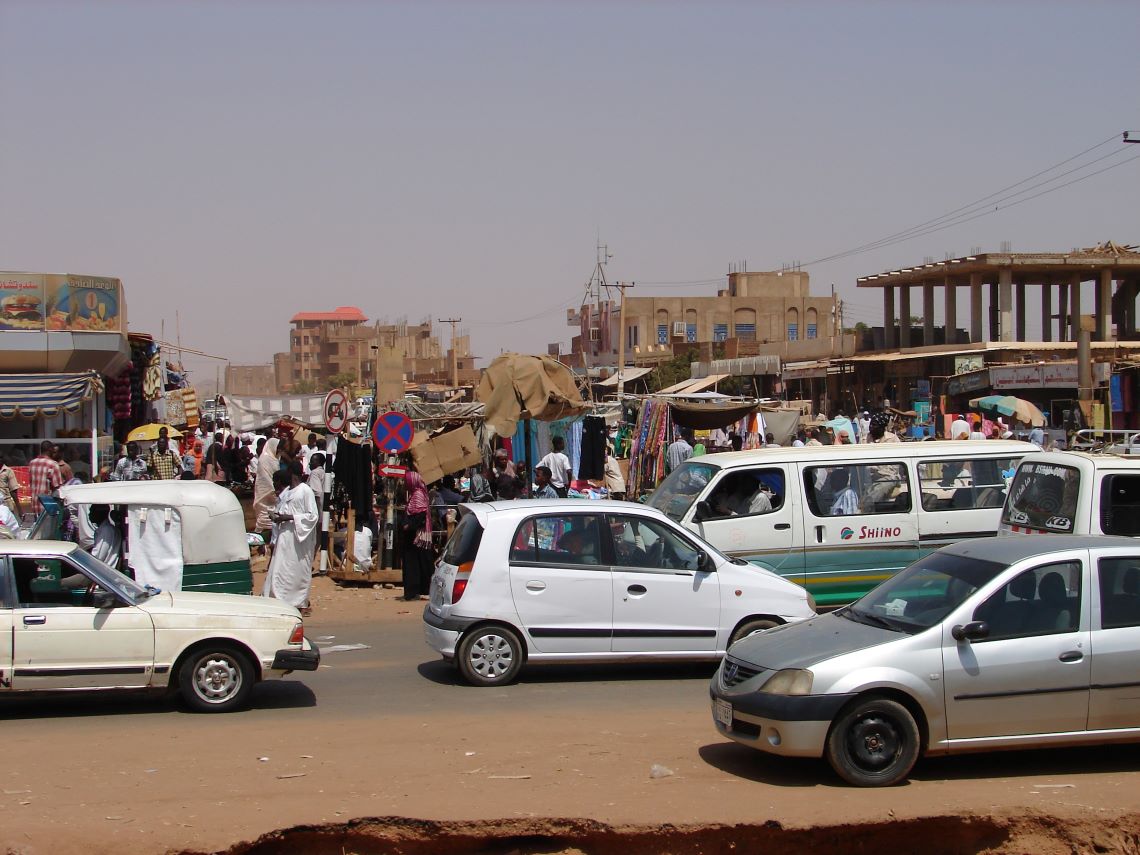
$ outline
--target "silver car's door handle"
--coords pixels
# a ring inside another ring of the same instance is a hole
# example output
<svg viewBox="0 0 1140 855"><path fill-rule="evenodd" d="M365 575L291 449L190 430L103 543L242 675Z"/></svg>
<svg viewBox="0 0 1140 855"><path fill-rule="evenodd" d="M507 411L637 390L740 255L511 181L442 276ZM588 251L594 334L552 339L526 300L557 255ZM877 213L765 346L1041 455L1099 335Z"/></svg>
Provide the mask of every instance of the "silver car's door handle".
<svg viewBox="0 0 1140 855"><path fill-rule="evenodd" d="M774 530L789 530L791 527L790 523L778 523L774 525Z"/></svg>
<svg viewBox="0 0 1140 855"><path fill-rule="evenodd" d="M634 584L627 587L627 592L632 595L638 596L646 593L647 589L644 585Z"/></svg>
<svg viewBox="0 0 1140 855"><path fill-rule="evenodd" d="M23 625L42 625L46 624L46 616L42 615L27 615L23 617Z"/></svg>
<svg viewBox="0 0 1140 855"><path fill-rule="evenodd" d="M525 586L527 590L537 592L544 590L546 587L546 583L539 581L533 580L527 582Z"/></svg>
<svg viewBox="0 0 1140 855"><path fill-rule="evenodd" d="M1077 662L1083 660L1083 653L1080 651L1067 651L1059 655L1059 660L1064 663Z"/></svg>

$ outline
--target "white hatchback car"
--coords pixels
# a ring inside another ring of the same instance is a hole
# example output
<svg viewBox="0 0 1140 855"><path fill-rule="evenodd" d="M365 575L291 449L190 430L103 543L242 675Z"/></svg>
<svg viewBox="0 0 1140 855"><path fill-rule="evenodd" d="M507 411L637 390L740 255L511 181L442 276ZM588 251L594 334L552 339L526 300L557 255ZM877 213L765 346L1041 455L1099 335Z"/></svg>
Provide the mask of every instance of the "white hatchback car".
<svg viewBox="0 0 1140 855"><path fill-rule="evenodd" d="M732 642L753 632L814 616L814 603L803 588L767 570L728 558L657 511L641 504L570 499L483 503L460 506L462 517L436 567L423 619L427 643L447 659L456 661L465 680L476 685L499 685L515 679L524 662L558 662L656 660L717 661Z"/></svg>
<svg viewBox="0 0 1140 855"><path fill-rule="evenodd" d="M73 543L43 540L27 541L0 540L0 698L9 693L115 689L179 690L190 708L203 712L225 712L243 707L255 682L299 670L316 670L320 654L304 637L300 612L279 600L235 594L168 592L141 585L97 560Z"/></svg>

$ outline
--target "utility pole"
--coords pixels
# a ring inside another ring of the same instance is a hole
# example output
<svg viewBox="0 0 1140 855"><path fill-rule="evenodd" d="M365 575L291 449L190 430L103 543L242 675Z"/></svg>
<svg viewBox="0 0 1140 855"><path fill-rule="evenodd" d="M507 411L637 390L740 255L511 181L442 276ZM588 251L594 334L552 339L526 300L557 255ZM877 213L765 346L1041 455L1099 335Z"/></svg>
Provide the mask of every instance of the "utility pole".
<svg viewBox="0 0 1140 855"><path fill-rule="evenodd" d="M456 346L456 324L463 320L460 318L450 318L448 319L437 319L439 323L447 323L451 325L451 384L454 391L458 386L457 349Z"/></svg>
<svg viewBox="0 0 1140 855"><path fill-rule="evenodd" d="M624 375L625 341L626 330L624 325L625 319L625 289L634 287L635 283L617 282L616 287L620 290L621 298L619 320L618 371L617 394L620 403L624 394Z"/></svg>

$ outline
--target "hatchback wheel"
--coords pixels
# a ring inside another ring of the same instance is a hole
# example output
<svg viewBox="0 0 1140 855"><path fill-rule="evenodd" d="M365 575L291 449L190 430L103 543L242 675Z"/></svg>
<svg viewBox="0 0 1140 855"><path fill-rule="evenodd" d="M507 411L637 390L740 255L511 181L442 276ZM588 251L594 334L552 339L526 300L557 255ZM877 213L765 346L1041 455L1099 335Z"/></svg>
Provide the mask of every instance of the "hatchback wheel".
<svg viewBox="0 0 1140 855"><path fill-rule="evenodd" d="M191 709L201 712L229 712L240 708L245 705L256 679L254 668L245 654L229 647L204 648L190 655L181 667L179 675L179 686L184 699Z"/></svg>
<svg viewBox="0 0 1140 855"><path fill-rule="evenodd" d="M502 685L515 680L522 666L523 654L522 645L518 637L512 630L499 626L485 626L467 634L461 643L457 660L461 674L470 684L482 686Z"/></svg>
<svg viewBox="0 0 1140 855"><path fill-rule="evenodd" d="M754 633L759 632L773 628L779 625L777 622L769 619L757 619L744 622L732 635L729 642L729 647L738 641Z"/></svg>
<svg viewBox="0 0 1140 855"><path fill-rule="evenodd" d="M920 733L913 716L903 705L885 698L871 696L859 700L845 710L832 726L826 743L826 757L837 774L850 784L869 787L894 785L905 779L918 758L920 746Z"/></svg>

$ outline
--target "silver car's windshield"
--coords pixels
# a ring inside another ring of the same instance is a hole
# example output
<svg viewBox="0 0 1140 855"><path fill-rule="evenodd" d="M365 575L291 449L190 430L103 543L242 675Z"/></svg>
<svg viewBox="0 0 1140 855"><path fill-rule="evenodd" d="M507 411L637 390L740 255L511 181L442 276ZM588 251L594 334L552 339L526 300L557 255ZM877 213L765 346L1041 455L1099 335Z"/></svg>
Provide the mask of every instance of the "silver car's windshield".
<svg viewBox="0 0 1140 855"><path fill-rule="evenodd" d="M676 521L680 521L707 485L711 482L719 467L689 460L672 472L650 496L647 503Z"/></svg>
<svg viewBox="0 0 1140 855"><path fill-rule="evenodd" d="M114 593L122 599L132 604L136 605L152 597L158 590L150 586L141 586L129 577L114 570L84 551L77 549L67 557L81 567L85 574L96 581L103 588Z"/></svg>
<svg viewBox="0 0 1140 855"><path fill-rule="evenodd" d="M837 612L848 619L910 634L921 632L939 623L968 597L1006 568L1004 564L944 553L935 552L919 560L877 587L857 602Z"/></svg>

